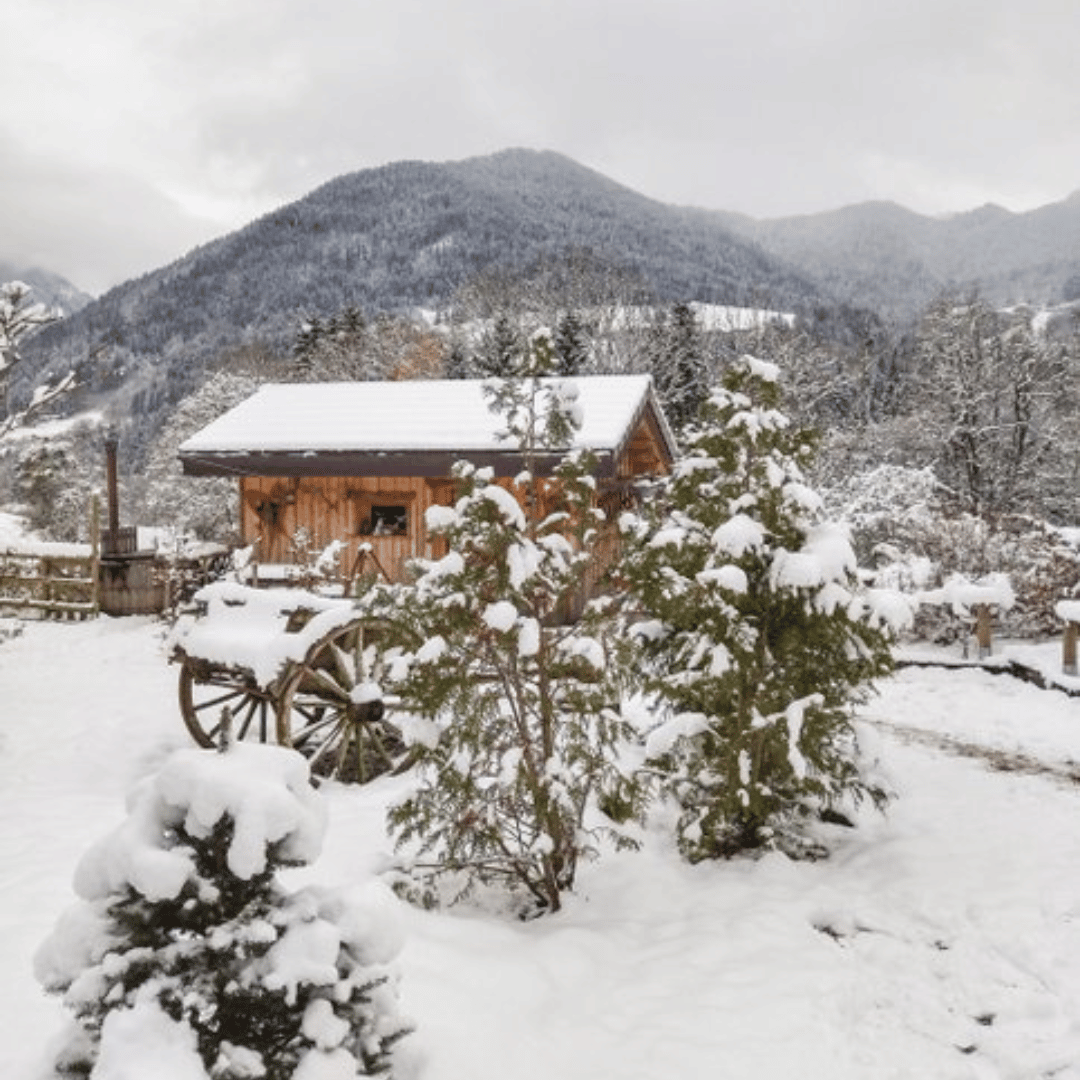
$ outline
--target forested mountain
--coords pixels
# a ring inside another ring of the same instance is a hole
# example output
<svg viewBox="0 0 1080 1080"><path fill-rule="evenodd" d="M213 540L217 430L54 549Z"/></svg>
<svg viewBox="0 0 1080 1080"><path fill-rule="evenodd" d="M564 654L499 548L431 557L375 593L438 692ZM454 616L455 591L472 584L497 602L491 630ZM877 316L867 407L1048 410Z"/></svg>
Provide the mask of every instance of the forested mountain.
<svg viewBox="0 0 1080 1080"><path fill-rule="evenodd" d="M826 213L760 221L737 214L717 213L715 217L724 224L795 267L837 299L884 314L910 319L945 291L978 292L992 302L1058 303L1080 298L1080 196L1080 191L1062 201L1020 214L992 205L944 218L926 217L889 202L869 202Z"/></svg>
<svg viewBox="0 0 1080 1080"><path fill-rule="evenodd" d="M645 297L663 301L690 299L737 305L766 303L789 310L804 308L821 300L813 285L716 221L703 222L699 213L657 203L555 153L512 150L451 164L404 162L346 175L159 270L122 285L28 344L20 392L41 377L44 366L55 373L80 364L91 370L91 386L105 393L122 382L127 391L175 401L200 382L204 369L226 349L256 343L286 349L306 315L334 313L350 305L368 313L445 305L457 289L481 273L498 269L516 273L576 251L639 280Z"/></svg>
<svg viewBox="0 0 1080 1080"><path fill-rule="evenodd" d="M538 279L556 267L583 264L602 269L620 282L620 303L692 300L811 314L814 334L850 345L872 339L882 348L884 334L868 330L879 316L907 327L945 290L979 288L990 300L1062 301L1080 294L1080 196L1021 215L992 206L946 219L929 218L889 203L869 203L823 214L761 222L726 212L662 205L556 153L509 150L451 163L402 162L346 175L163 268L121 285L26 341L9 397L18 406L42 380L78 369L82 387L71 408L101 407L113 418L125 420L128 445L145 448L180 401L203 383L208 371L244 356L287 355L304 321L353 309L367 317L424 308L444 311L477 278ZM64 303L47 281L24 274L39 300Z"/></svg>

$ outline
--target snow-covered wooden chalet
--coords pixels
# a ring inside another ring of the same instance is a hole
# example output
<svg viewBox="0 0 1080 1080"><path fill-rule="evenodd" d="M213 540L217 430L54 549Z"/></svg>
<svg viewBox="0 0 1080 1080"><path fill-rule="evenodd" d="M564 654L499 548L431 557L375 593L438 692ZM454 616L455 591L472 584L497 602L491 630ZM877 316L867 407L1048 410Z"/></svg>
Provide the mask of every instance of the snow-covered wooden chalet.
<svg viewBox="0 0 1080 1080"><path fill-rule="evenodd" d="M296 534L303 529L314 547L342 540L341 573L350 575L364 546L369 544L373 563L391 580L402 580L408 559L441 555L440 544L427 536L424 515L429 506L453 501L452 465L461 459L492 470L495 477L508 480L523 471L523 455L498 435L504 421L489 410L481 380L268 384L185 442L178 450L186 475L236 477L240 488L240 535L245 545L257 541L257 557L261 563L290 563ZM573 446L597 454L598 500L611 515L630 498L635 481L668 473L675 455L675 441L647 376L595 376L575 378L582 421ZM539 472L552 468L563 455L563 451L540 456Z"/></svg>

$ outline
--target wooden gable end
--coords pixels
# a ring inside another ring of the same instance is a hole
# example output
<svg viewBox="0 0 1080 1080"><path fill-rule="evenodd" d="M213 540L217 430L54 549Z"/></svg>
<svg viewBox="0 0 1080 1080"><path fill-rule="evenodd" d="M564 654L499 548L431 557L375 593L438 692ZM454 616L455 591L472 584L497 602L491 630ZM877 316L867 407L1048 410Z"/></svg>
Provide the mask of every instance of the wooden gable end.
<svg viewBox="0 0 1080 1080"><path fill-rule="evenodd" d="M616 462L616 474L622 481L638 477L667 475L671 470L673 462L669 441L665 436L655 410L646 405L630 430Z"/></svg>

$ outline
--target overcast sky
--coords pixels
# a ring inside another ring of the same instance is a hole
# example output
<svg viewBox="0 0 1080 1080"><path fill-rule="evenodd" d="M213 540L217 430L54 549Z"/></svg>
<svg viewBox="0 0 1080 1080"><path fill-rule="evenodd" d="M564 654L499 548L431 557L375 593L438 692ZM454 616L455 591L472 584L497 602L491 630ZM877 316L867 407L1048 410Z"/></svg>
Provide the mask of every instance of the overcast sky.
<svg viewBox="0 0 1080 1080"><path fill-rule="evenodd" d="M404 159L455 160L514 146L558 150L655 199L772 217L823 210L869 199L891 199L923 213L943 213L995 202L1017 212L1064 198L1080 186L1080 2L1070 0L554 0L0 0L0 259L52 268L92 293L163 264L342 173Z"/></svg>

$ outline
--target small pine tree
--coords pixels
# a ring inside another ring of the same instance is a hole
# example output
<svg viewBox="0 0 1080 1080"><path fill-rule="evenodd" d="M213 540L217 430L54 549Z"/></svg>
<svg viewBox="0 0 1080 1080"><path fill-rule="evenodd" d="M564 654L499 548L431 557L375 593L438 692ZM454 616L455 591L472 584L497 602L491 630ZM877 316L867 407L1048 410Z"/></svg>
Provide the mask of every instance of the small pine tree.
<svg viewBox="0 0 1080 1080"><path fill-rule="evenodd" d="M677 430L681 430L693 421L708 398L710 387L710 372L701 331L693 309L686 302L673 305L669 318L658 321L654 336L656 352L653 359L653 371L658 395L667 417Z"/></svg>
<svg viewBox="0 0 1080 1080"><path fill-rule="evenodd" d="M37 976L49 992L62 993L78 1024L57 1066L64 1075L88 1075L99 1059L118 1050L108 1045L111 1031L130 1039L132 1027L146 1026L145 1039L166 1024L195 1051L212 1080L287 1080L329 1058L348 1076L388 1075L392 1043L404 1033L385 963L397 947L375 939L344 895L310 887L291 894L275 880L278 868L305 864L318 855L325 822L302 755L277 747L239 743L220 754L199 750L179 751L131 794L127 822L85 854L74 881L83 902L65 915L34 958Z"/></svg>
<svg viewBox="0 0 1080 1080"><path fill-rule="evenodd" d="M315 359L327 330L320 318L316 315L304 319L296 333L292 345L292 352L295 363L295 372L300 381L305 381L311 377Z"/></svg>
<svg viewBox="0 0 1080 1080"><path fill-rule="evenodd" d="M523 349L520 335L507 315L499 315L479 343L475 363L478 373L482 377L502 379L512 378L517 375L522 365Z"/></svg>
<svg viewBox="0 0 1080 1080"><path fill-rule="evenodd" d="M775 367L747 357L733 366L703 411L700 425L687 431L687 451L674 470L654 516L624 518L627 546L623 569L634 600L648 621L639 626L651 656L649 684L667 716L649 740L649 754L681 811L678 828L681 851L691 860L728 855L743 849L798 841L790 826L805 810L832 808L847 798L883 801L886 793L863 777L851 722L851 705L861 699L869 680L890 670L889 634L868 609L857 588L854 556L843 531L821 519L819 498L805 485L801 468L812 456L813 436L792 429L780 410Z"/></svg>
<svg viewBox="0 0 1080 1080"><path fill-rule="evenodd" d="M470 378L472 374L472 363L463 344L455 341L450 348L445 361L444 373L445 379L460 380Z"/></svg>
<svg viewBox="0 0 1080 1080"><path fill-rule="evenodd" d="M425 568L409 600L411 630L424 644L406 658L407 674L398 689L409 707L432 720L439 739L419 750L415 789L389 813L391 830L412 856L410 893L434 900L447 881L458 898L488 884L522 899L521 912L557 911L583 857L593 854L599 833L628 844L618 825L640 812L639 782L620 767L620 749L633 737L620 706L630 668L626 647L599 604L571 624L562 618L580 597L598 542L603 515L595 508L589 458L567 453L550 480L540 479L534 466L514 481L520 497L465 463L455 471L462 490L455 506L432 509L428 528L445 536L450 553ZM550 343L544 338L529 349L529 377L501 383L492 396L531 466L542 448L565 447L575 425L573 393L563 384L540 381L552 361Z"/></svg>
<svg viewBox="0 0 1080 1080"><path fill-rule="evenodd" d="M583 373L589 361L589 344L588 335L580 317L572 310L562 316L557 323L552 343L557 363L557 374L564 376L575 376Z"/></svg>

